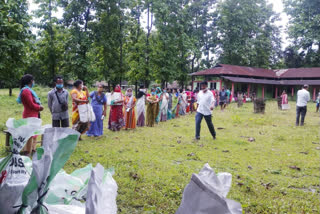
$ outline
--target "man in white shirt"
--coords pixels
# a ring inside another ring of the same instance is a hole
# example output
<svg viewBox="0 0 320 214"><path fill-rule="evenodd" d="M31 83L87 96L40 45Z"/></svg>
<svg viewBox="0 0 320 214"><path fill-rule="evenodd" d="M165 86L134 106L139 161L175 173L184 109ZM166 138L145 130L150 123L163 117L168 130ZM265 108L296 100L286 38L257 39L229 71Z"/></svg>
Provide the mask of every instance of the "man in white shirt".
<svg viewBox="0 0 320 214"><path fill-rule="evenodd" d="M215 101L214 97L212 93L208 88L208 83L206 82L202 82L201 85L201 90L198 94L197 97L197 101L198 105L197 112L195 119L196 123L196 134L195 139L199 141L200 137L201 122L204 116L208 127L213 139L216 139L216 134L212 121L212 116L211 118L212 111L214 107Z"/></svg>
<svg viewBox="0 0 320 214"><path fill-rule="evenodd" d="M307 104L309 100L310 102L310 94L308 91L308 85L304 85L302 89L297 92L297 96L296 113L296 126L299 126L300 116L301 114L301 120L300 125L302 126L304 125L304 121L307 111Z"/></svg>

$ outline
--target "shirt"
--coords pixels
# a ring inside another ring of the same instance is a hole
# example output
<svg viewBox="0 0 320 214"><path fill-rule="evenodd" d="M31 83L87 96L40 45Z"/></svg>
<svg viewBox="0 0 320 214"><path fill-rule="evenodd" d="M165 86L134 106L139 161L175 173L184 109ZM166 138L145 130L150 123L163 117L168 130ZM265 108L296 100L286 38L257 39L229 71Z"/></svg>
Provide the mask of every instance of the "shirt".
<svg viewBox="0 0 320 214"><path fill-rule="evenodd" d="M222 91L219 93L220 101L222 102L227 100L227 95L226 91Z"/></svg>
<svg viewBox="0 0 320 214"><path fill-rule="evenodd" d="M60 105L64 103L68 104L68 100L69 94L64 88L61 92L57 92L57 89L55 88L48 93L48 106L52 115L52 120L63 120L69 118L68 110L63 112ZM56 91L59 98L61 104L59 103L58 99L56 95Z"/></svg>
<svg viewBox="0 0 320 214"><path fill-rule="evenodd" d="M21 93L21 101L24 107L23 116L23 118L36 117L38 117L40 109L40 105L36 103L36 102L30 90L26 89Z"/></svg>
<svg viewBox="0 0 320 214"><path fill-rule="evenodd" d="M198 112L206 116L211 115L211 107L214 107L214 102L215 100L213 95L211 91L209 90L208 90L204 93L202 90L198 93L197 98L197 103L199 104L197 109L197 113Z"/></svg>
<svg viewBox="0 0 320 214"><path fill-rule="evenodd" d="M299 107L302 107L307 106L307 102L310 101L310 94L306 89L302 89L298 91L297 94L297 104L295 104Z"/></svg>

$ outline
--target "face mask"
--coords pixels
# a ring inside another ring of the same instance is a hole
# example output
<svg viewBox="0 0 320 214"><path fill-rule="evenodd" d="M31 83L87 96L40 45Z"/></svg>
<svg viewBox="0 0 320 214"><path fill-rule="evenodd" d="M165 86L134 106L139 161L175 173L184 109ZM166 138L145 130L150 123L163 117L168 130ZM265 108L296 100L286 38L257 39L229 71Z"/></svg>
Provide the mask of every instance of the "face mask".
<svg viewBox="0 0 320 214"><path fill-rule="evenodd" d="M127 96L131 97L132 96L132 92L127 92Z"/></svg>
<svg viewBox="0 0 320 214"><path fill-rule="evenodd" d="M32 89L35 85L34 81L31 86Z"/></svg>
<svg viewBox="0 0 320 214"><path fill-rule="evenodd" d="M156 95L156 92L153 92L150 94L155 95Z"/></svg>
<svg viewBox="0 0 320 214"><path fill-rule="evenodd" d="M62 89L64 85L62 84L56 84L56 88L58 89Z"/></svg>
<svg viewBox="0 0 320 214"><path fill-rule="evenodd" d="M166 90L163 90L164 93L166 93Z"/></svg>

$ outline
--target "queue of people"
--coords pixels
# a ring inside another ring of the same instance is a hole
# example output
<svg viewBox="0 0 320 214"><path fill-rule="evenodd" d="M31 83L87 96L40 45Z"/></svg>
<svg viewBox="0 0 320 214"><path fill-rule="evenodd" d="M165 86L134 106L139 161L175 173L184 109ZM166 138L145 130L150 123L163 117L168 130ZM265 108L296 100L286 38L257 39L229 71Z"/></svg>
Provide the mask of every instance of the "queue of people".
<svg viewBox="0 0 320 214"><path fill-rule="evenodd" d="M196 112L196 129L195 140L200 139L200 124L204 117L214 140L217 136L212 122L211 112L219 103L221 111L223 111L232 98L229 90L222 87L221 91L213 90L208 90L208 82L202 82L200 91L197 89L193 91L164 88L151 88L150 94L142 84L135 98L132 88L128 88L124 95L121 91L121 87L118 84L111 93L110 107L110 111L108 123L108 129L112 131L119 131L123 129L127 130L145 126L152 127L160 122L164 122L191 113ZM107 113L107 98L102 85L98 85L97 90L89 93L88 89L81 80L76 80L70 93L64 88L64 82L62 76L57 76L54 80L55 87L47 93L48 107L52 116L52 127L69 127L69 94L72 100L72 114L71 116L72 128L90 137L98 137L103 135L103 121L106 117ZM23 114L23 118L34 117L41 117L40 113L44 108L39 98L36 93L32 88L34 84L34 79L32 75L26 74L21 78L21 90L17 102L23 104L24 108ZM310 98L307 85L305 85L302 90L299 90L297 96L297 110L296 125L304 125L304 119L307 111L306 106ZM79 106L83 105L90 103L96 119L92 122L81 122L80 115ZM36 140L35 137L30 139L23 150L26 155L31 155L35 150ZM284 90L281 96L282 100L282 105L288 105L288 96Z"/></svg>

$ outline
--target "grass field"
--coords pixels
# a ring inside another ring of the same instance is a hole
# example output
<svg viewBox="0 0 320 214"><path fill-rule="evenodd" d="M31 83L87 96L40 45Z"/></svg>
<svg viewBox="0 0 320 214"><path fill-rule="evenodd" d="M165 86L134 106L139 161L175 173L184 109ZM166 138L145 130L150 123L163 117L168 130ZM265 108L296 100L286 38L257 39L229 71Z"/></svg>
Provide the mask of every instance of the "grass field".
<svg viewBox="0 0 320 214"><path fill-rule="evenodd" d="M231 104L224 113L214 109L213 120L217 133L217 140L213 142L204 120L202 125L201 140L193 143L195 125L193 114L160 124L153 128L139 128L133 131L110 132L105 127L105 134L100 140L84 137L84 141L79 142L75 151L64 168L69 172L91 163L100 163L105 167L114 167L116 172L114 177L119 187L117 201L119 213L174 213L179 206L184 187L190 180L192 173L197 173L207 161L216 172L230 172L233 176L232 186L228 197L241 203L245 213L320 213L320 170L319 113L315 114L315 104L309 103L305 127L295 127L295 103L291 102L291 111L278 111L276 101L268 101L265 115L253 114L253 103L247 103L241 108L237 108L235 104ZM13 97L8 97L8 90L0 90L0 130L4 129L8 117L20 118L23 107L14 102L19 90L15 89ZM46 94L49 89L36 89L46 107ZM50 115L47 107L42 114L44 124L50 123ZM0 157L5 156L4 143L4 135L0 136ZM248 138L254 138L253 142L249 142Z"/></svg>

